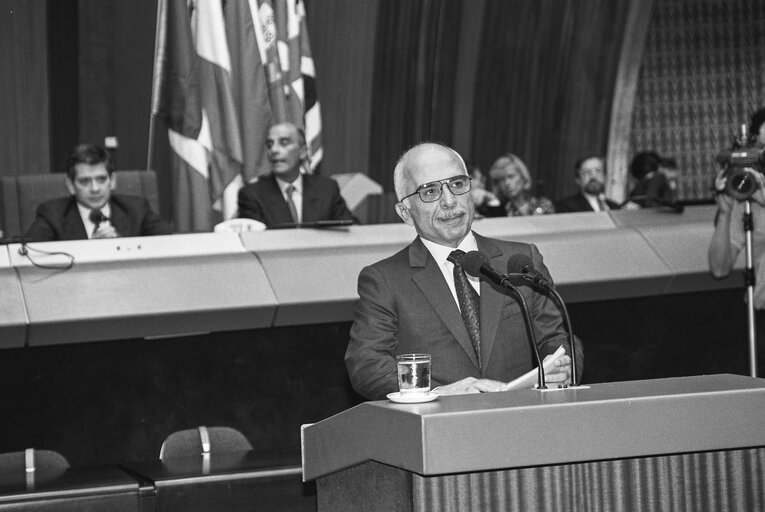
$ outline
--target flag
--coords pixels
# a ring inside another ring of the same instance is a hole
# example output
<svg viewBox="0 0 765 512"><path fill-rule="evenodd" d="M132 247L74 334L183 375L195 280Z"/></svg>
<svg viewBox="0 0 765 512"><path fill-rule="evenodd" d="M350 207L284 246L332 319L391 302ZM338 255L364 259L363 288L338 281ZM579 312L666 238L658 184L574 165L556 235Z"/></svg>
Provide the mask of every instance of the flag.
<svg viewBox="0 0 765 512"><path fill-rule="evenodd" d="M165 120L171 149L174 222L178 231L210 231L216 222L237 216L237 192L243 184L268 171L265 144L267 130L275 122L288 121L306 130L313 169L321 159L321 122L314 84L315 73L305 30L305 14L302 1L292 0L159 0L157 23L157 50L155 55L152 114Z"/></svg>
<svg viewBox="0 0 765 512"><path fill-rule="evenodd" d="M270 99L270 105L276 122L288 121L303 129L306 136L309 159L307 172L313 172L321 161L323 156L320 107L316 93L315 80L316 74L308 36L305 11L303 2L299 0L259 0L257 15L253 14L261 29L256 32L261 60L264 64Z"/></svg>

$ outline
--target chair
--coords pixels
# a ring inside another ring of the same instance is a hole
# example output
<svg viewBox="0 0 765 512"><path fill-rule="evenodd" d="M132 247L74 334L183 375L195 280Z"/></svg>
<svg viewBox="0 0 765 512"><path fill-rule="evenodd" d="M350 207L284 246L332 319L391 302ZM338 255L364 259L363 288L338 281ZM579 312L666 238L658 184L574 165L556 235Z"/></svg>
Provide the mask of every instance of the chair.
<svg viewBox="0 0 765 512"><path fill-rule="evenodd" d="M245 436L236 429L229 427L209 427L201 426L197 428L174 432L167 437L161 446L159 458L164 462L169 459L182 457L203 456L213 453L228 453L250 451L252 446Z"/></svg>
<svg viewBox="0 0 765 512"><path fill-rule="evenodd" d="M34 219L37 206L41 203L55 198L68 196L69 192L66 186L66 173L48 173L46 174L32 174L13 177L1 177L0 182L0 197L2 197L2 224L1 228L6 238L22 235L31 224ZM117 181L115 192L124 194L140 196L146 198L153 210L159 213L159 206L156 177L155 172L150 170L124 170L114 172Z"/></svg>
<svg viewBox="0 0 765 512"><path fill-rule="evenodd" d="M55 451L30 449L0 454L0 487L14 487L24 484L28 490L34 489L35 484L53 480L59 477L69 468L69 464L65 457Z"/></svg>

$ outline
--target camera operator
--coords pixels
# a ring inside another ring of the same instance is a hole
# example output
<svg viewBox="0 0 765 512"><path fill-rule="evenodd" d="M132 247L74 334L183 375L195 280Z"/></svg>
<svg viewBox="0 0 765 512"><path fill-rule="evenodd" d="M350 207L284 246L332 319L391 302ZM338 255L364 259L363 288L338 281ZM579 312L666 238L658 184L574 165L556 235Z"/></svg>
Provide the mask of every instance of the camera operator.
<svg viewBox="0 0 765 512"><path fill-rule="evenodd" d="M708 252L708 259L711 272L717 278L727 277L745 245L744 217L745 207L743 199L737 199L731 195L726 187L729 173L727 167L719 171L715 180L715 196L717 207L714 232ZM753 292L753 305L757 312L758 331L761 339L758 359L762 362L765 355L762 346L765 340L765 177L762 173L762 166L758 164L759 169L751 168L743 169L754 182L754 190L750 195L753 228L752 233L752 249L755 277L755 284ZM753 140L753 145L761 150L765 148L765 107L753 113L749 127L749 135Z"/></svg>

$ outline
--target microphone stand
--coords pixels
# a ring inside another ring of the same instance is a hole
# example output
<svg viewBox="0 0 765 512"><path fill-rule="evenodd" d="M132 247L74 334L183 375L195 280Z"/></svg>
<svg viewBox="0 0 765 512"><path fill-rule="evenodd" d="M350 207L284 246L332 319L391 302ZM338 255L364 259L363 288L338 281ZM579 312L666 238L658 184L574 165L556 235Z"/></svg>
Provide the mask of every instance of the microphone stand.
<svg viewBox="0 0 765 512"><path fill-rule="evenodd" d="M755 274L753 266L752 234L753 232L753 219L751 207L751 201L748 199L744 201L745 210L743 216L743 224L745 236L745 247L746 265L744 275L747 291L746 295L747 299L748 337L749 347L750 377L757 377L757 357L756 332L754 306L754 296Z"/></svg>
<svg viewBox="0 0 765 512"><path fill-rule="evenodd" d="M528 334L528 338L537 363L538 382L537 389L547 389L545 374L541 357L536 340L536 334L534 330L533 324L525 298L518 288L512 284L507 276L502 276L503 278L500 284L505 288L511 291L516 295L524 316L524 320Z"/></svg>
<svg viewBox="0 0 765 512"><path fill-rule="evenodd" d="M571 367L572 373L570 386L574 387L579 385L577 381L577 370L576 355L573 331L566 305L560 295L554 287L549 286L537 286L545 291L550 292L561 311L567 332L571 353ZM509 273L502 276L508 281L513 278L519 278L534 283L533 277L525 273Z"/></svg>

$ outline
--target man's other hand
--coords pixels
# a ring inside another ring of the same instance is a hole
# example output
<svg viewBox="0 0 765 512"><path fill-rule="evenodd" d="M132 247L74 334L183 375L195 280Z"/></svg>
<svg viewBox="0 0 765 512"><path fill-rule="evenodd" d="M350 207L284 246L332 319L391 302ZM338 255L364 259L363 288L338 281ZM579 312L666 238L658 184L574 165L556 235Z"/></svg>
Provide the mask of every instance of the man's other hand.
<svg viewBox="0 0 765 512"><path fill-rule="evenodd" d="M437 388L437 392L442 395L452 395L474 393L502 391L504 384L503 382L487 379L477 379L473 377L468 377L448 385L444 385Z"/></svg>

